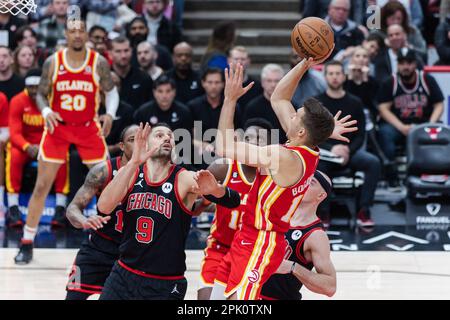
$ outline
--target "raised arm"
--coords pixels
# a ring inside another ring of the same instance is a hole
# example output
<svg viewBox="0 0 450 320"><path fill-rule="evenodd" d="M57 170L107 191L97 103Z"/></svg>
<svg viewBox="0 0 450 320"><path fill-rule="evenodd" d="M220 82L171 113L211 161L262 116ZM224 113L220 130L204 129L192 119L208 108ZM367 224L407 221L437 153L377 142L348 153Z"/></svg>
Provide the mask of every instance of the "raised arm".
<svg viewBox="0 0 450 320"><path fill-rule="evenodd" d="M108 136L111 130L113 121L115 119L119 104L120 99L118 91L112 79L110 67L107 61L104 57L99 55L97 66L97 73L100 79L100 86L105 95L105 102L106 114L101 116L99 120L103 123L102 130L104 136Z"/></svg>
<svg viewBox="0 0 450 320"><path fill-rule="evenodd" d="M133 152L132 157L126 165L120 169L112 181L104 189L99 198L97 206L100 211L105 214L110 214L114 209L124 198L133 184L140 165L146 162L155 150L155 148L148 148L148 137L151 130L148 122L143 128L142 122L135 136Z"/></svg>
<svg viewBox="0 0 450 320"><path fill-rule="evenodd" d="M67 218L74 227L86 229L91 228L95 230L102 227L111 217L102 217L97 215L87 218L83 215L83 211L93 198L107 182L109 175L108 167L106 162L102 162L91 168L86 178L84 183L78 191L73 199L67 208L66 213Z"/></svg>
<svg viewBox="0 0 450 320"><path fill-rule="evenodd" d="M38 88L38 92L36 98L36 103L38 108L41 112L44 118L48 129L50 134L54 132L54 127L58 126L58 121L63 121L61 117L58 113L52 111L49 105L48 97L51 91L54 65L55 54L54 54L47 58L43 65L42 70L41 80Z"/></svg>

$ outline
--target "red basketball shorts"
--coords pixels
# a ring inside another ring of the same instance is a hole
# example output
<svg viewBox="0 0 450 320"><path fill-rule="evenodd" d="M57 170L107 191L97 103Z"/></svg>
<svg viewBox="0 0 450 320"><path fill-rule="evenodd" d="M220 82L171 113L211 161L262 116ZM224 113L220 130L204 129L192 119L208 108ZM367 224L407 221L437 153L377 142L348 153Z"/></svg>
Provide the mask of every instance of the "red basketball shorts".
<svg viewBox="0 0 450 320"><path fill-rule="evenodd" d="M238 300L258 300L262 286L278 268L284 258L286 246L284 233L262 231L254 229L250 230L244 227L236 234L229 252L223 259L217 271L215 283L225 286L225 296L229 297L236 292Z"/></svg>
<svg viewBox="0 0 450 320"><path fill-rule="evenodd" d="M82 124L69 124L59 123L52 134L45 130L40 145L40 155L44 161L58 163L65 163L67 153L71 144L75 145L84 164L94 164L106 160L108 154L108 150L104 138L101 133L100 125L94 121L90 121Z"/></svg>
<svg viewBox="0 0 450 320"><path fill-rule="evenodd" d="M213 238L209 238L208 240L206 249L204 251L205 255L202 262L200 274L200 278L202 283L204 287L211 287L214 285L214 281L216 277L217 270L224 257L228 253L230 248L219 243Z"/></svg>

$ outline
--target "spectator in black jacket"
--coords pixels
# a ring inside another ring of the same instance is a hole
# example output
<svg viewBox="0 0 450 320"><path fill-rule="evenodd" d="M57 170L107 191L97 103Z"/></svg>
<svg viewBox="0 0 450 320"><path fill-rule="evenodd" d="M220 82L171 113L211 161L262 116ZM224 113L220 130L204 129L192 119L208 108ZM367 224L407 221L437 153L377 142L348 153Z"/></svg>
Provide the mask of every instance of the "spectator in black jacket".
<svg viewBox="0 0 450 320"><path fill-rule="evenodd" d="M17 30L21 27L27 24L26 20L12 15L8 12L4 13L0 13L0 32L6 32L4 38L4 43L0 43L6 46L13 50L17 47L17 43L14 36Z"/></svg>
<svg viewBox="0 0 450 320"><path fill-rule="evenodd" d="M365 118L363 110L363 104L360 99L345 91L343 86L346 79L342 63L337 61L331 61L325 64L324 72L328 88L326 92L316 97L334 116L340 109L344 115L352 115L352 119L357 120L358 124L358 131L344 135L349 139L349 143L330 139L325 142L320 148L328 150L344 159L341 165L336 163L321 160L317 168L332 177L336 172L348 167L356 171L363 171L365 176L358 204L357 222L358 226L369 227L374 225L370 215L370 210L374 197L377 185L381 172L381 165L379 159L374 155L361 148L365 139ZM325 205L324 210L329 210ZM325 212L326 216L330 212Z"/></svg>
<svg viewBox="0 0 450 320"><path fill-rule="evenodd" d="M193 126L193 121L191 113L187 106L175 100L176 90L175 81L166 75L162 75L153 83L153 94L155 99L142 105L134 114L134 123L139 124L140 122L144 123L149 122L150 125L154 125L161 122L167 123L171 128L172 130L183 129L187 130L191 133Z"/></svg>
<svg viewBox="0 0 450 320"><path fill-rule="evenodd" d="M152 91L152 85L153 81L149 75L138 67L133 66L131 63L132 51L129 40L126 38L121 36L112 40L111 54L113 62L112 69L121 79L121 84L120 96L123 100L131 105L135 110L144 103L149 101L153 98Z"/></svg>
<svg viewBox="0 0 450 320"><path fill-rule="evenodd" d="M193 49L187 42L181 42L174 47L173 58L174 68L168 71L167 75L171 77L175 81L177 94L176 95L176 100L186 104L193 99L203 94L204 91L201 85L199 73L192 68Z"/></svg>
<svg viewBox="0 0 450 320"><path fill-rule="evenodd" d="M397 55L400 49L408 47L407 37L406 33L401 25L395 24L387 27L387 38L389 41L389 46L383 49L377 56L374 61L375 69L375 79L380 83L393 74L397 73ZM418 67L422 70L423 62L418 53L416 52Z"/></svg>
<svg viewBox="0 0 450 320"><path fill-rule="evenodd" d="M437 64L442 65L450 65L450 13L445 22L440 23L436 30L435 35L435 45L440 59Z"/></svg>
<svg viewBox="0 0 450 320"><path fill-rule="evenodd" d="M150 31L147 40L154 45L158 44L166 46L171 52L177 43L181 42L182 36L181 31L176 24L170 21L165 17L163 13L168 4L168 0L145 0L144 8L143 13L147 25Z"/></svg>
<svg viewBox="0 0 450 320"><path fill-rule="evenodd" d="M353 46L360 45L364 39L364 33L358 28L358 24L348 18L351 7L350 0L332 0L328 9L328 15L325 19L330 25L334 32L335 44L335 48L331 56L332 57L341 51Z"/></svg>
<svg viewBox="0 0 450 320"><path fill-rule="evenodd" d="M133 52L132 63L134 66L138 66L137 55L136 49L139 44L147 40L149 33L149 29L147 25L146 20L142 17L138 16L131 20L126 29L126 36L130 41ZM156 65L160 67L165 71L170 70L173 66L171 54L166 46L157 44L153 45L158 54L157 56Z"/></svg>

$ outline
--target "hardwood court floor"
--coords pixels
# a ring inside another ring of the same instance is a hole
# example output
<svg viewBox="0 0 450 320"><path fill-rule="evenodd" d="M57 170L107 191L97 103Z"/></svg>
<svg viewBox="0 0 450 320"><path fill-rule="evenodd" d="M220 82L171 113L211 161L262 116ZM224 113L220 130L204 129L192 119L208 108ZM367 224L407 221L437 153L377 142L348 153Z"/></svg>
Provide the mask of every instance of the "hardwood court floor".
<svg viewBox="0 0 450 320"><path fill-rule="evenodd" d="M358 252L332 252L332 259L337 269L338 285L336 295L331 299L349 299L353 300L370 299L450 299L450 253L440 252L375 252L362 251ZM35 249L33 263L27 266L16 266L12 260L17 251L16 247L0 249L0 299L64 299L67 276L77 250L73 249ZM189 284L186 299L196 299L196 291L199 287L198 274L203 251L199 250L187 250L187 262L188 270L186 274ZM330 299L303 289L304 299Z"/></svg>

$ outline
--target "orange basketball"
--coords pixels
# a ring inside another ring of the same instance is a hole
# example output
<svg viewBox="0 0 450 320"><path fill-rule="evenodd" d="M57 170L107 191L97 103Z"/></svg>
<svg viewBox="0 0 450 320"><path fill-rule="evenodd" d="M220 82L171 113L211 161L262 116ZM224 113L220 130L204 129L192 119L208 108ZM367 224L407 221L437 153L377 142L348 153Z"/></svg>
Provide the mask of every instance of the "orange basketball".
<svg viewBox="0 0 450 320"><path fill-rule="evenodd" d="M334 32L327 22L320 18L314 17L309 17L301 20L296 24L291 33L291 44L300 57L305 58L311 57L315 60L319 60L324 57L333 49L334 39Z"/></svg>

